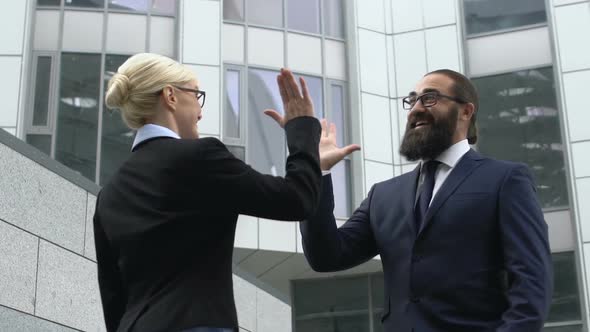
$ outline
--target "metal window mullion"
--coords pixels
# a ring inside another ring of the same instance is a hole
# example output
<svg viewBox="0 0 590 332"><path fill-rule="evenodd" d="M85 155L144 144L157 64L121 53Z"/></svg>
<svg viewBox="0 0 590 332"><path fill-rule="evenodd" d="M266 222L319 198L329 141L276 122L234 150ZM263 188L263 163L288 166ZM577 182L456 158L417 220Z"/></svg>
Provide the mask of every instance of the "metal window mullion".
<svg viewBox="0 0 590 332"><path fill-rule="evenodd" d="M63 47L63 41L65 18L65 0L60 1L60 13L58 33L58 42L55 60L55 75L52 79L53 86L52 93L54 93L54 97L52 105L54 113L52 117L52 131L51 140L50 157L54 159L56 158L56 141L59 111L59 101L61 77L61 62Z"/></svg>
<svg viewBox="0 0 590 332"><path fill-rule="evenodd" d="M100 56L101 60L100 62L99 85L97 124L97 137L96 152L95 175L95 183L100 184L100 176L102 152L102 137L103 117L104 99L103 97L105 92L104 85L104 77L106 57L107 32L108 28L108 5L106 0L103 15L103 20L102 43Z"/></svg>
<svg viewBox="0 0 590 332"><path fill-rule="evenodd" d="M248 144L249 132L247 123L249 123L248 96L249 81L248 79L249 71L248 54L249 46L248 48L249 37L248 28L249 30L248 15L248 7L246 3L246 0L242 0L244 12L244 20L243 24L244 28L243 33L244 45L243 64L243 71L244 75L243 80L244 84L240 89L240 94L242 97L243 106L242 119L244 124L243 127L244 130L241 134L243 138L245 158L244 159L247 164L250 163L248 150L249 148ZM257 228L259 227L257 222Z"/></svg>
<svg viewBox="0 0 590 332"><path fill-rule="evenodd" d="M245 131L247 126L246 125L246 121L244 120L244 116L247 111L247 92L244 88L246 85L246 74L247 74L244 70L243 66L241 66L238 71L240 76L239 77L239 98L240 110L238 118L239 124L239 129L240 131L239 136L239 140L245 150L246 148Z"/></svg>
<svg viewBox="0 0 590 332"><path fill-rule="evenodd" d="M326 68L325 49L325 41L322 16L323 17L323 0L317 0L319 5L318 10L319 28L321 43L320 47L321 57L321 66L322 86L324 99L323 104L324 111L323 116L326 119L330 119L331 115L329 111L329 105L332 104L328 102L328 93L327 80L328 82L325 66Z"/></svg>
<svg viewBox="0 0 590 332"><path fill-rule="evenodd" d="M34 109L36 89L36 84L34 83L37 79L37 70L39 54L34 51L31 58L32 63L30 67L31 71L29 77L31 83L29 86L29 96L25 104L24 121L25 124L23 130L24 134L22 139L26 141L27 134L32 133L35 128L33 124L34 114ZM47 122L50 123L50 117L49 108L52 102L51 95L49 95L48 102L48 109ZM49 79L50 79L49 91L51 94L51 70ZM53 59L51 59L52 66L51 67L53 70Z"/></svg>
<svg viewBox="0 0 590 332"><path fill-rule="evenodd" d="M151 52L151 48L150 50L151 45L150 41L151 33L151 27L152 17L151 12L152 6L151 6L153 2L149 0L148 5L146 19L146 24L145 45L145 52Z"/></svg>

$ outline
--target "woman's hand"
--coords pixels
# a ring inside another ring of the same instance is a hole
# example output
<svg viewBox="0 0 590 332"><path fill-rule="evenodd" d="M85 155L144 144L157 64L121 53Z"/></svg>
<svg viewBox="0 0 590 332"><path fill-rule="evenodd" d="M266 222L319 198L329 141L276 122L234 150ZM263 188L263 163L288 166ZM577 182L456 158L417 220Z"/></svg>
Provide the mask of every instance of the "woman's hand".
<svg viewBox="0 0 590 332"><path fill-rule="evenodd" d="M314 117L313 104L305 80L300 76L301 92L297 84L294 76L290 70L283 68L277 77L277 81L285 112L285 116L281 116L276 110L268 109L263 112L272 118L283 128L287 122L297 117L308 116Z"/></svg>

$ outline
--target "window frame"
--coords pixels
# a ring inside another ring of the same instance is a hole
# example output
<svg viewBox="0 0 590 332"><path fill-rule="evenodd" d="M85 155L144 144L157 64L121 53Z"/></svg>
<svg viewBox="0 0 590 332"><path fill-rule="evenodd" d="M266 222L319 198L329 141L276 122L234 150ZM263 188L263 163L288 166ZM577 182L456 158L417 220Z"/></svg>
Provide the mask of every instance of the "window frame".
<svg viewBox="0 0 590 332"><path fill-rule="evenodd" d="M465 0L460 0L459 7L460 5L460 16L463 27L463 32L466 40L467 39L482 37L513 32L524 30L533 29L549 25L549 13L547 9L547 2L543 1L545 6L546 20L543 22L521 25L513 27L489 31L474 33L469 33L467 26L467 20L465 7Z"/></svg>
<svg viewBox="0 0 590 332"><path fill-rule="evenodd" d="M56 52L48 51L34 51L32 55L32 64L30 72L30 83L37 83L37 70L40 57L49 57L51 60L51 67L49 81L48 101L47 106L47 124L42 126L36 125L33 124L36 89L36 84L30 84L25 109L26 109L25 116L25 135L53 135L53 130L55 126L55 116L57 109L57 91L59 83L56 81L58 73L57 67L59 64L57 60L58 55Z"/></svg>

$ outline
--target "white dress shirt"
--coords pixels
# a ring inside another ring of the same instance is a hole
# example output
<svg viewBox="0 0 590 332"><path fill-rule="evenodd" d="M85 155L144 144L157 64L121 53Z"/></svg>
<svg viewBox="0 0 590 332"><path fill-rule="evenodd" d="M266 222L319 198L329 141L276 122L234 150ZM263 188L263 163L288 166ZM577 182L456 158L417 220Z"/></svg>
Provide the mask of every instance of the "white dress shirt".
<svg viewBox="0 0 590 332"><path fill-rule="evenodd" d="M133 151L137 145L146 140L151 138L158 137L169 137L177 139L180 139L180 137L177 133L166 127L161 126L153 124L146 124L138 129L131 150Z"/></svg>
<svg viewBox="0 0 590 332"><path fill-rule="evenodd" d="M470 149L467 139L465 139L454 144L440 154L435 160L442 162L438 166L435 175L435 182L434 186L431 200L429 206L436 194L453 169L460 160ZM422 185L424 178L422 170L420 173L419 184ZM425 161L421 161L421 171Z"/></svg>

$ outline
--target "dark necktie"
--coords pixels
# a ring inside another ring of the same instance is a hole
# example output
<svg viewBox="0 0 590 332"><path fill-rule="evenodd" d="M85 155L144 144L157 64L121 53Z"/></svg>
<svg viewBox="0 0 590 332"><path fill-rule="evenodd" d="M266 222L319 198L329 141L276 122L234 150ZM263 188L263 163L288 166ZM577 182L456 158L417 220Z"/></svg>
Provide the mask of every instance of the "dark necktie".
<svg viewBox="0 0 590 332"><path fill-rule="evenodd" d="M440 162L435 160L427 161L422 168L423 175L423 182L421 186L419 195L415 210L415 217L416 221L417 231L421 231L420 230L428 209L430 201L431 201L435 182L435 176L436 170Z"/></svg>

